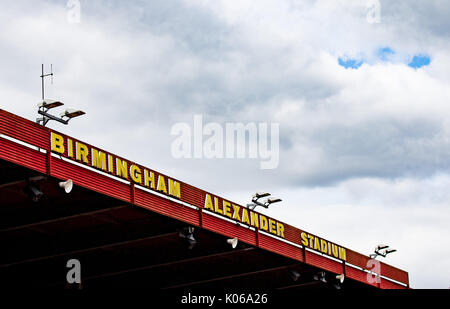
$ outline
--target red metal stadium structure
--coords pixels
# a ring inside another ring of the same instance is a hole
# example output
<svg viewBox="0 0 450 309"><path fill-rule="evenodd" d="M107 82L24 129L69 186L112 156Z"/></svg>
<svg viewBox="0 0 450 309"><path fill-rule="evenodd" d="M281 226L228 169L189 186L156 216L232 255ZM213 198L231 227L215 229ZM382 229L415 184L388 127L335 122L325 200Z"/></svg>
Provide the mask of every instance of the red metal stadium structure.
<svg viewBox="0 0 450 309"><path fill-rule="evenodd" d="M2 249L0 256L0 286L20 286L67 287L67 260L74 259L81 261L82 287L151 287L168 290L184 288L248 288L260 288L286 290L309 288L362 288L401 289L409 288L408 273L379 261L379 276L373 276L369 257L269 217L183 182L8 112L0 109L0 241ZM69 179L74 183L73 190L68 194L58 184ZM345 282L335 285L337 275L345 275ZM234 249L227 240L234 238L239 241Z"/></svg>

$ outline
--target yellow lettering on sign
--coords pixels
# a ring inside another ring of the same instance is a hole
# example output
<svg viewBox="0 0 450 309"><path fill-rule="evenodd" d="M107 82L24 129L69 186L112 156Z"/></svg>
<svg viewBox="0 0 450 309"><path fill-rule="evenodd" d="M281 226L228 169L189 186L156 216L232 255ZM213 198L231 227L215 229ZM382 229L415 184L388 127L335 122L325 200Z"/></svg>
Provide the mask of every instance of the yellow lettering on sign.
<svg viewBox="0 0 450 309"><path fill-rule="evenodd" d="M338 258L339 255L338 250L338 246L334 244L332 244L332 252L334 257Z"/></svg>
<svg viewBox="0 0 450 309"><path fill-rule="evenodd" d="M72 139L69 139L68 137L67 142L68 157L72 158L74 157L73 150L73 143Z"/></svg>
<svg viewBox="0 0 450 309"><path fill-rule="evenodd" d="M231 218L232 216L231 210L231 206L230 202L223 200L223 210L225 215Z"/></svg>
<svg viewBox="0 0 450 309"><path fill-rule="evenodd" d="M258 229L259 225L258 218L258 214L254 213L255 212L250 212L251 216L251 225L257 227Z"/></svg>
<svg viewBox="0 0 450 309"><path fill-rule="evenodd" d="M346 249L341 247L339 247L339 258L345 261L346 259Z"/></svg>
<svg viewBox="0 0 450 309"><path fill-rule="evenodd" d="M239 214L240 210L240 206L233 204L232 203L233 211L234 211L233 214L233 219L235 219L241 221L240 215ZM247 220L248 218L248 213L247 215Z"/></svg>
<svg viewBox="0 0 450 309"><path fill-rule="evenodd" d="M315 250L319 250L320 252L320 247L319 240L316 236L314 239L314 248Z"/></svg>
<svg viewBox="0 0 450 309"><path fill-rule="evenodd" d="M276 228L275 221L274 221L271 219L269 219L269 229L270 233L275 234L276 234Z"/></svg>
<svg viewBox="0 0 450 309"><path fill-rule="evenodd" d="M284 225L281 223L277 222L277 235L283 238L285 238L284 233Z"/></svg>
<svg viewBox="0 0 450 309"><path fill-rule="evenodd" d="M92 148L91 151L91 163L93 167L96 167L105 171L107 170L106 159L106 154L94 148Z"/></svg>
<svg viewBox="0 0 450 309"><path fill-rule="evenodd" d="M133 181L138 184L140 184L142 180L141 169L136 165L131 165L130 168L130 176Z"/></svg>
<svg viewBox="0 0 450 309"><path fill-rule="evenodd" d="M314 242L313 244L314 240L314 236L313 236L309 234L307 235L309 240L309 244L310 248L313 248Z"/></svg>
<svg viewBox="0 0 450 309"><path fill-rule="evenodd" d="M59 152L57 153L63 154L65 151L64 144L64 140L63 136L60 135L53 132L51 132L51 147L52 151Z"/></svg>
<svg viewBox="0 0 450 309"><path fill-rule="evenodd" d="M88 163L88 156L89 150L87 146L79 142L76 142L76 160L81 161L85 163Z"/></svg>
<svg viewBox="0 0 450 309"><path fill-rule="evenodd" d="M149 171L146 169L144 169L144 184L145 186L150 188L155 189L155 176L153 172Z"/></svg>
<svg viewBox="0 0 450 309"><path fill-rule="evenodd" d="M210 209L211 211L215 211L214 210L211 197L209 194L206 194L205 201L205 209Z"/></svg>
<svg viewBox="0 0 450 309"><path fill-rule="evenodd" d="M214 197L214 200L215 212L222 214L223 214L222 208L221 210L219 207L218 198L216 197Z"/></svg>
<svg viewBox="0 0 450 309"><path fill-rule="evenodd" d="M114 173L113 166L113 156L109 154L108 155L108 173L109 171L112 175Z"/></svg>
<svg viewBox="0 0 450 309"><path fill-rule="evenodd" d="M165 180L164 176L160 175L158 176L157 191L164 192L166 195L167 193L167 189L166 187Z"/></svg>
<svg viewBox="0 0 450 309"><path fill-rule="evenodd" d="M176 181L169 178L169 195L171 195L175 197L180 198L181 194L180 185L180 183Z"/></svg>
<svg viewBox="0 0 450 309"><path fill-rule="evenodd" d="M243 208L242 215L242 222L247 223L249 226L250 224L250 222L248 212L246 208Z"/></svg>
<svg viewBox="0 0 450 309"><path fill-rule="evenodd" d="M301 235L301 241L303 245L307 247L308 245L308 241L307 234L304 232L302 232Z"/></svg>
<svg viewBox="0 0 450 309"><path fill-rule="evenodd" d="M127 163L124 159L124 161L120 160L122 159L116 158L116 174L117 176L122 177L128 179L128 174Z"/></svg>
<svg viewBox="0 0 450 309"><path fill-rule="evenodd" d="M327 242L324 240L322 239L320 240L321 244L321 252L326 253L327 253Z"/></svg>
<svg viewBox="0 0 450 309"><path fill-rule="evenodd" d="M268 224L267 219L264 215L260 215L260 228L263 230L267 231L268 229Z"/></svg>

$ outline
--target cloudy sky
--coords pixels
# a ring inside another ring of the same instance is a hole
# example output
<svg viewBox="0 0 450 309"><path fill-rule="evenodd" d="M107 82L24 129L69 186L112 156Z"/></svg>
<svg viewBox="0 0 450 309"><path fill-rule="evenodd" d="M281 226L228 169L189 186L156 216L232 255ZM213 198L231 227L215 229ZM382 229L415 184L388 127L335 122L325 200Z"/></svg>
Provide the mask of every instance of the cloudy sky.
<svg viewBox="0 0 450 309"><path fill-rule="evenodd" d="M47 84L45 97L61 99L68 106L82 109L88 114L75 120L67 127L52 122L50 127L242 204L248 202L253 191L264 190L282 198L284 202L265 212L286 222L366 254L370 254L377 243L386 243L397 249L386 261L409 272L412 288L448 288L450 284L450 68L450 2L435 0L382 1L360 0L211 1L201 0L116 1L80 1L80 21L75 23L77 1L23 1L2 2L0 10L0 78L1 108L33 120L40 97L40 65L52 63L55 75L53 85ZM260 159L175 159L171 152L171 128L178 122L193 123L193 115L202 115L204 122L278 123L280 128L280 161L277 169L260 169Z"/></svg>

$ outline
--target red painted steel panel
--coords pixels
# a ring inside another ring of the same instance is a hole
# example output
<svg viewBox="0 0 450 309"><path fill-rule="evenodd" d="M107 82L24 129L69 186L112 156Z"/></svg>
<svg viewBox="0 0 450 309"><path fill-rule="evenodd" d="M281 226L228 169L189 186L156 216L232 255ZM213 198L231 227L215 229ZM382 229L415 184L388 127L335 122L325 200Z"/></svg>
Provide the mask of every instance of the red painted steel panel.
<svg viewBox="0 0 450 309"><path fill-rule="evenodd" d="M361 270L356 269L352 267L350 267L346 265L345 268L345 273L346 277L347 277L354 280L371 285L375 287L378 287L378 284L376 282L372 282L372 283L367 280L367 273Z"/></svg>
<svg viewBox="0 0 450 309"><path fill-rule="evenodd" d="M197 210L187 207L177 203L144 191L137 188L135 190L135 204L138 206L143 207L155 212L177 219L195 225L199 225L198 214Z"/></svg>
<svg viewBox="0 0 450 309"><path fill-rule="evenodd" d="M302 245L301 240L301 230L290 225L286 224L284 224L284 231L285 239L289 241L297 244Z"/></svg>
<svg viewBox="0 0 450 309"><path fill-rule="evenodd" d="M381 270L381 275L402 283L409 284L409 278L408 273L404 271L389 265L382 262L380 262Z"/></svg>
<svg viewBox="0 0 450 309"><path fill-rule="evenodd" d="M61 179L72 179L75 185L78 185L91 190L128 202L131 202L130 197L131 190L129 185L123 183L108 177L76 165L57 158L52 157L51 162L51 176Z"/></svg>
<svg viewBox="0 0 450 309"><path fill-rule="evenodd" d="M370 259L369 257L361 254L349 249L347 249L346 260L346 262L352 265L363 268L367 269L367 263Z"/></svg>
<svg viewBox="0 0 450 309"><path fill-rule="evenodd" d="M236 237L241 241L252 245L256 245L256 232L240 226L236 224L223 220L203 212L202 217L202 223L204 228L231 238Z"/></svg>
<svg viewBox="0 0 450 309"><path fill-rule="evenodd" d="M338 262L327 258L323 256L308 251L305 252L306 259L306 263L313 266L336 273L337 274L341 274L343 271L343 263Z"/></svg>
<svg viewBox="0 0 450 309"><path fill-rule="evenodd" d="M258 236L259 238L259 247L285 256L294 259L298 261L303 261L303 254L302 249L294 246L290 244L285 243L268 236L260 233Z"/></svg>
<svg viewBox="0 0 450 309"><path fill-rule="evenodd" d="M38 151L21 145L3 138L0 138L0 158L23 166L37 171L42 173L46 173L46 155Z"/></svg>
<svg viewBox="0 0 450 309"><path fill-rule="evenodd" d="M406 287L402 285L389 281L385 279L381 278L380 284L380 288L383 289L406 289Z"/></svg>
<svg viewBox="0 0 450 309"><path fill-rule="evenodd" d="M0 109L0 133L17 139L35 146L46 149L50 149L50 134L48 129L35 123L23 118Z"/></svg>

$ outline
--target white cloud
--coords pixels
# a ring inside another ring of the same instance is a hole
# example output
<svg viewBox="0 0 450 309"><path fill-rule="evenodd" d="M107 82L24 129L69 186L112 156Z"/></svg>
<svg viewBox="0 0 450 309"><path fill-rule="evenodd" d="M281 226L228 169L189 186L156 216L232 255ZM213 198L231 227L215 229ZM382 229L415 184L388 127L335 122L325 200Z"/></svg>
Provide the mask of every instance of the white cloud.
<svg viewBox="0 0 450 309"><path fill-rule="evenodd" d="M298 218L294 224L366 253L378 241L387 239L400 249L391 262L410 271L412 285L419 287L448 287L448 261L444 258L448 245L424 240L424 251L410 257L416 247L413 239L435 239L448 233L447 225L449 197L445 190L450 172L449 74L448 5L440 1L381 1L381 24L367 24L365 1L322 1L160 1L123 3L116 1L81 1L81 24L68 24L64 1L44 2L36 6L20 0L0 9L0 63L3 73L0 77L1 107L30 119L35 119L35 105L40 97L40 63L54 64L54 85L46 85L48 96L61 99L68 105L85 110L88 114L65 127L53 123L49 126L213 192L243 202L257 188L280 193L287 207L272 211L274 215L287 220ZM176 160L170 157L170 127L177 121L191 122L193 114L203 113L205 121L228 122L275 121L280 123L281 142L280 168L261 172L258 160ZM378 48L387 46L404 55L429 54L432 60L429 66L415 70L400 62L378 62L373 59ZM367 57L367 63L356 70L347 70L337 64L339 56ZM425 261L435 261L440 269L426 269ZM377 222L386 217L392 218L379 226L371 221L373 212ZM298 205L315 205L307 210Z"/></svg>

